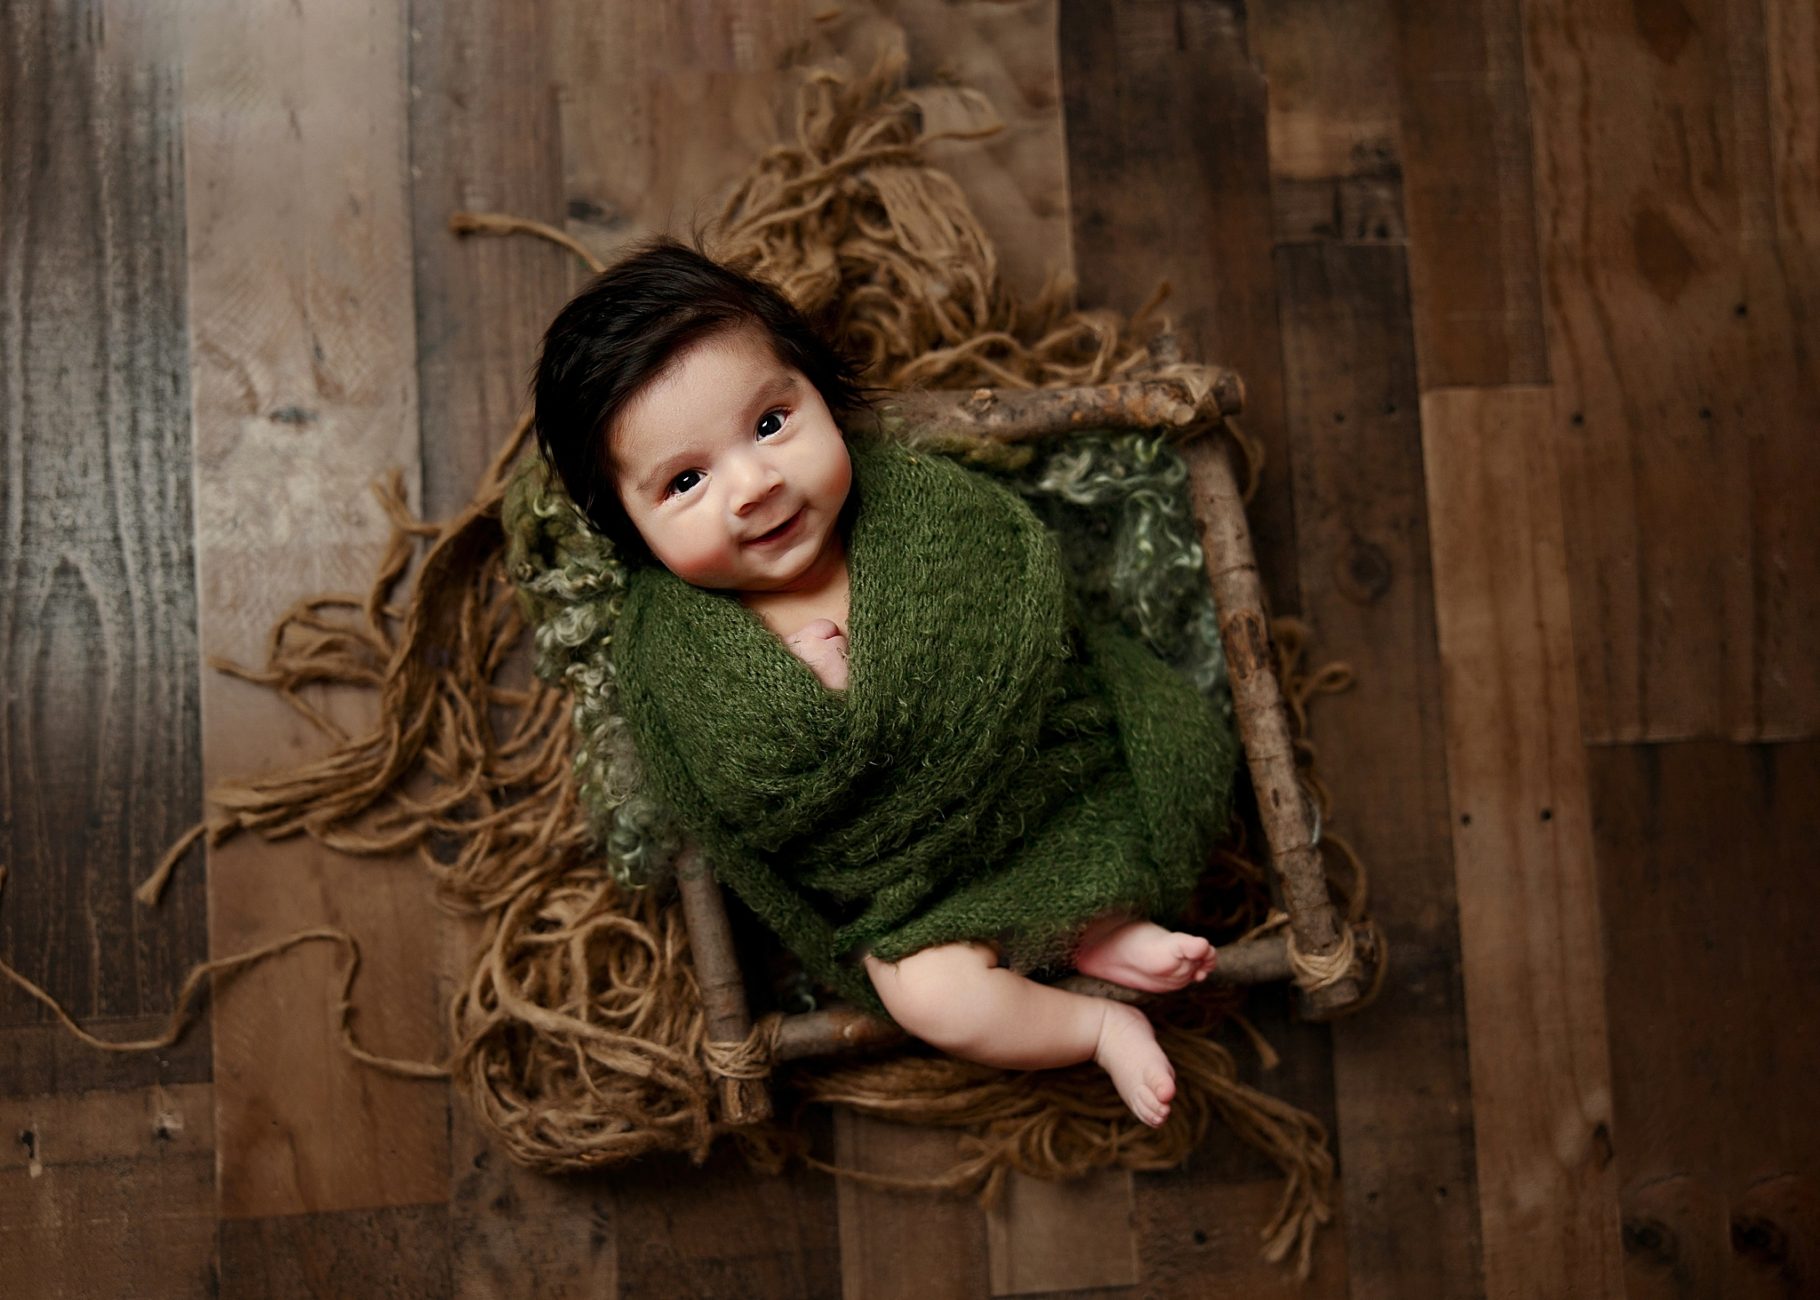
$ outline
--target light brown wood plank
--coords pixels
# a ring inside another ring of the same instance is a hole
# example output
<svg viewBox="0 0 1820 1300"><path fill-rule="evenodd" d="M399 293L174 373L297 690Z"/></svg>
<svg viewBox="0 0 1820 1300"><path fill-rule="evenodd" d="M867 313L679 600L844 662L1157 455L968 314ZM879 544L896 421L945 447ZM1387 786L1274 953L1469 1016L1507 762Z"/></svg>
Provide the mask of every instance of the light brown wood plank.
<svg viewBox="0 0 1820 1300"><path fill-rule="evenodd" d="M1303 245L1279 248L1276 263L1282 297L1305 609L1314 632L1308 662L1342 661L1355 669L1357 686L1314 706L1309 735L1336 804L1329 829L1356 848L1370 871L1370 913L1384 927L1391 947L1389 983L1380 1002L1333 1028L1334 1082L1353 1296L1476 1296L1482 1287L1467 1024L1458 970L1462 943L1446 825L1447 771L1406 271L1402 250L1388 245Z"/></svg>
<svg viewBox="0 0 1820 1300"><path fill-rule="evenodd" d="M1548 376L1530 161L1529 121L1519 0L1476 0L1447 6L1392 0L1395 67L1387 88L1398 98L1404 204L1409 226L1409 270L1418 361L1422 388L1545 383Z"/></svg>
<svg viewBox="0 0 1820 1300"><path fill-rule="evenodd" d="M418 458L406 156L405 15L401 4L342 1L297 7L275 1L186 16L184 86L202 650L257 663L269 623L294 598L318 590L364 590L387 531L367 484L393 467L403 468L414 497ZM217 990L213 1011L222 1216L227 1219L447 1200L447 1088L379 1075L343 1055L333 1021L339 952L319 943L247 972ZM372 1049L435 1060L441 1024L434 983L441 921L417 865L345 859L304 842L272 845L241 838L210 854L211 952L224 956L311 924L342 925L363 941L363 972L354 992L358 1031ZM267 692L212 674L203 680L204 775L209 781L268 769L321 750L324 740Z"/></svg>
<svg viewBox="0 0 1820 1300"><path fill-rule="evenodd" d="M762 8L721 0L682 8L629 4L599 6L580 0L552 0L553 67L557 76L566 228L604 258L629 240L664 231L685 238L712 217L741 170L780 138L775 114L790 103L786 82L775 74L785 51L808 37L812 28L808 7L797 0Z"/></svg>
<svg viewBox="0 0 1820 1300"><path fill-rule="evenodd" d="M990 1290L985 1217L975 1200L864 1186L846 1178L837 1182L841 1291L846 1300L952 1300L987 1295ZM943 1175L960 1157L957 1135L948 1130L901 1125L836 1109L833 1118L835 1164L889 1177L926 1178Z"/></svg>
<svg viewBox="0 0 1820 1300"><path fill-rule="evenodd" d="M132 1296L155 1300L180 1300L213 1293L215 1234L214 1159L211 1089L206 1083L67 1096L0 1098L0 1273L6 1295L37 1300L83 1300L97 1296Z"/></svg>
<svg viewBox="0 0 1820 1300"><path fill-rule="evenodd" d="M1551 397L1546 389L1437 390L1424 395L1422 427L1447 722L1447 755L1468 1016L1487 1290L1493 1294L1603 1296L1621 1293L1621 1258L1612 1229L1617 1197L1599 893L1593 858L1585 754L1580 743L1562 524L1552 441L1543 434Z"/></svg>
<svg viewBox="0 0 1820 1300"><path fill-rule="evenodd" d="M200 810L200 764L188 412L179 59L174 15L138 4L108 3L82 7L9 5L0 18L0 408L0 660L0 864L8 870L0 912L0 955L81 1017L154 1018L171 1006L183 972L207 947L201 874L190 869L155 912L133 902L136 883ZM0 1025L49 1024L49 1012L7 984L0 994ZM122 1084L149 1084L161 1078L156 1063L140 1059L113 1072ZM177 1054L207 1060L206 1028ZM0 1070L0 1090L25 1091L37 1085ZM38 1052L30 1031L0 1052Z"/></svg>
<svg viewBox="0 0 1820 1300"><path fill-rule="evenodd" d="M627 241L663 231L687 239L695 226L714 216L725 193L760 153L780 138L775 114L789 105L788 83L777 71L789 51L811 34L808 10L797 3L760 8L718 1L684 11L641 5L605 6L557 0L551 12L552 68L557 78L565 228L607 259ZM623 1295L720 1295L735 1284L755 1295L828 1295L839 1290L833 1186L826 1176L795 1171L781 1179L753 1173L734 1152L721 1148L702 1170L675 1159L654 1161L612 1174L618 1282Z"/></svg>
<svg viewBox="0 0 1820 1300"><path fill-rule="evenodd" d="M1820 575L1820 465L1812 436L1820 395L1810 344L1816 299L1811 222L1778 218L1777 209L1811 191L1812 161L1779 170L1773 159L1762 7L1730 0L1644 5L1537 0L1526 8L1526 51L1551 371L1559 399L1549 421L1560 442L1583 733L1591 741L1803 737L1820 729L1820 677L1797 668L1820 642L1820 604L1804 596ZM1784 131L1814 114L1812 76L1777 74Z"/></svg>
<svg viewBox="0 0 1820 1300"><path fill-rule="evenodd" d="M1704 740L1674 745L1596 748L1589 755L1604 924L1615 1122L1628 1276L1719 1282L1703 1294L1756 1295L1777 1277L1815 1279L1816 1227L1812 1192L1820 1175L1820 1136L1812 1117L1813 1080L1820 1075L1820 1014L1804 991L1820 976L1806 926L1820 900L1811 858L1820 820L1811 792L1820 785L1820 744L1746 746Z"/></svg>

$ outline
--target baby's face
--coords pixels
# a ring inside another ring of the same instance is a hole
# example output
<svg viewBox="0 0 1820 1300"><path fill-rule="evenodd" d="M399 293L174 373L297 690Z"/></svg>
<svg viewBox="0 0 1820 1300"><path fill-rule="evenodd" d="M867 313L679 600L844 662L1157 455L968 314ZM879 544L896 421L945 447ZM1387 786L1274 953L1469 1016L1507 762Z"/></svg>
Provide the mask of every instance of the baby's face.
<svg viewBox="0 0 1820 1300"><path fill-rule="evenodd" d="M684 349L668 372L641 390L623 410L609 446L615 484L627 514L656 559L682 579L696 586L741 591L787 591L822 571L822 564L841 547L836 523L851 484L851 463L840 431L816 388L800 373L779 362L763 333L750 328L717 333Z"/></svg>

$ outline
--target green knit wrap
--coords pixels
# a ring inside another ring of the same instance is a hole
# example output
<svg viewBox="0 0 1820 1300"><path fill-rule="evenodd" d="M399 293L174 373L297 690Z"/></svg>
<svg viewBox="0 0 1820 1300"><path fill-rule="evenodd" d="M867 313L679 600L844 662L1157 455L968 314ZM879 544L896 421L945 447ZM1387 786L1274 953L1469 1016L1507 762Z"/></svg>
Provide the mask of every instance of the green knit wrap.
<svg viewBox="0 0 1820 1300"><path fill-rule="evenodd" d="M831 692L734 595L691 587L659 567L633 571L614 636L614 667L627 726L652 789L702 846L717 875L801 958L809 972L847 997L880 1010L857 954L896 960L927 946L964 939L1000 941L1012 966L1033 972L1060 965L1085 922L1112 908L1159 918L1181 909L1224 826L1237 748L1229 727L1195 689L1135 640L1078 618L1055 539L1016 495L983 475L888 441L852 440L856 499L848 545L850 680L845 692Z"/></svg>

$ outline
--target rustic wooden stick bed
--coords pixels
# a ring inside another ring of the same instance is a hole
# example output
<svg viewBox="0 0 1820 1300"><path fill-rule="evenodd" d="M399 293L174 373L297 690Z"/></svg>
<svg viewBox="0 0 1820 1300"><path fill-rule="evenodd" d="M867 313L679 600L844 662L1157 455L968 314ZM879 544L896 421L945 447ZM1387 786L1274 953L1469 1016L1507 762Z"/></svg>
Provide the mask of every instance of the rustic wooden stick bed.
<svg viewBox="0 0 1820 1300"><path fill-rule="evenodd" d="M1268 848L1267 859L1287 924L1221 948L1211 982L1247 985L1294 979L1303 1016L1328 1020L1356 1007L1372 986L1380 952L1369 925L1343 925L1330 896L1307 791L1298 777L1287 712L1275 671L1267 616L1233 454L1239 445L1227 421L1243 408L1243 384L1230 370L1204 370L1195 379L1155 378L1090 388L1018 390L927 391L902 395L883 410L882 421L916 428L924 438L1019 443L1087 429L1167 429L1181 445L1190 473L1190 490L1228 668L1234 710ZM698 851L690 846L677 862L677 880L707 1018L704 1064L715 1079L722 1116L731 1123L760 1122L771 1115L766 1063L753 1061L753 1024L722 890ZM851 1006L840 1005L782 1017L767 1056L787 1060L887 1045L904 1037L892 1023ZM1145 995L1085 977L1073 977L1063 987L1131 1001Z"/></svg>

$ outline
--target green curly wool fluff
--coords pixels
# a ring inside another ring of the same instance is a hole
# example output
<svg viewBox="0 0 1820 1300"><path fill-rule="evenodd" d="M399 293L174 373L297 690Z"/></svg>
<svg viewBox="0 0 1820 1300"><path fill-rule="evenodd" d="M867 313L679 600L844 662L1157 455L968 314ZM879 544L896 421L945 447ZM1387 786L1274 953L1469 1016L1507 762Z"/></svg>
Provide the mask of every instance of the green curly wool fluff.
<svg viewBox="0 0 1820 1300"><path fill-rule="evenodd" d="M1216 617L1188 495L1186 462L1162 434L1087 431L1048 443L1033 455L988 459L953 448L937 449L989 471L1019 493L1057 537L1072 590L1088 617L1121 626L1184 676L1229 719L1231 706ZM577 788L594 836L620 883L636 887L663 880L683 838L673 816L649 792L621 710L613 662L613 631L624 605L627 575L608 542L587 523L541 455L533 451L516 466L503 506L508 571L519 588L534 635L537 672L572 693Z"/></svg>

